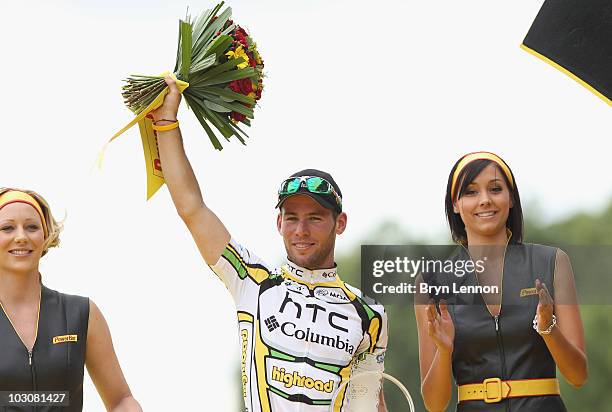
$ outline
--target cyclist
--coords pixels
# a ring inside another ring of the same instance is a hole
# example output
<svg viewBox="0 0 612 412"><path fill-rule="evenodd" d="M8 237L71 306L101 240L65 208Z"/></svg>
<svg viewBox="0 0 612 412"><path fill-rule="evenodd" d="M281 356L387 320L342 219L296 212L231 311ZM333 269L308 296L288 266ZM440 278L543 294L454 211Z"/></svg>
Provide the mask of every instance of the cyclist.
<svg viewBox="0 0 612 412"><path fill-rule="evenodd" d="M271 268L234 239L216 215L205 205L198 183L184 151L176 117L181 97L174 81L168 77L169 92L162 106L152 113L156 126L163 126L158 132L160 156L167 185L177 210L190 231L205 261L226 285L236 303L242 354L242 388L246 411L326 411L330 409L333 396L338 392L333 411L374 410L385 411L380 375L369 373L370 379L359 380L360 393L350 385L340 385L363 372L382 372L387 340L387 318L383 308L340 279L334 260L335 237L345 230L348 216L342 211L342 193L331 175L318 170L310 169L299 172L284 181L279 191L277 227L283 238L288 257L286 264L279 268Z"/></svg>

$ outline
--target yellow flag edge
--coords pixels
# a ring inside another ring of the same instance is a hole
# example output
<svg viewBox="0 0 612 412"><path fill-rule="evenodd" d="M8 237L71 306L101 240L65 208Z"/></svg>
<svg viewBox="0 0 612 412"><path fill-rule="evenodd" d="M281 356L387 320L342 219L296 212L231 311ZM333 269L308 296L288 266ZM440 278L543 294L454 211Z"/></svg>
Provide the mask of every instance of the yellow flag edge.
<svg viewBox="0 0 612 412"><path fill-rule="evenodd" d="M115 139L138 123L144 152L147 171L147 200L151 198L156 191L164 184L163 174L161 172L161 168L157 168L155 162L159 160L159 155L157 149L157 143L155 134L152 129L150 122L146 117L150 112L160 107L163 103L165 97L169 90L167 85L154 100L150 105L145 108L142 112L116 133L104 144L97 157L96 164L98 169L101 169L106 150L109 144ZM189 83L177 79L173 73L169 72L165 72L160 75L164 77L168 75L175 80L181 94L189 87Z"/></svg>

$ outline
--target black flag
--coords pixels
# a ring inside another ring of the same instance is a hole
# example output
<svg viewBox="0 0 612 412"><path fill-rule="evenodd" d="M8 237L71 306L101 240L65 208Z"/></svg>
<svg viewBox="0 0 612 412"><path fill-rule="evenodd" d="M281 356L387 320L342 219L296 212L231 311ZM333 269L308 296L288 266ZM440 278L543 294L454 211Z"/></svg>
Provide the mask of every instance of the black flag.
<svg viewBox="0 0 612 412"><path fill-rule="evenodd" d="M522 48L564 72L586 87L612 106L612 0L546 0L539 12L523 42Z"/></svg>

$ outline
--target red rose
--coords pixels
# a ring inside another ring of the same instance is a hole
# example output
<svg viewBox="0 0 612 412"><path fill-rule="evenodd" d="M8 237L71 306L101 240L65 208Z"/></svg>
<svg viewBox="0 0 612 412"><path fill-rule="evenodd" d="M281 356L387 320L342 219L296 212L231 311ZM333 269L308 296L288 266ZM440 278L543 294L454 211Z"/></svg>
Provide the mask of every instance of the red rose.
<svg viewBox="0 0 612 412"><path fill-rule="evenodd" d="M248 35L245 30L240 27L237 27L234 33L234 38L236 41L244 46L244 48L248 48L248 43L247 41Z"/></svg>
<svg viewBox="0 0 612 412"><path fill-rule="evenodd" d="M238 93L239 91L239 90L238 86L237 81L231 81L228 85L229 88L233 91Z"/></svg>
<svg viewBox="0 0 612 412"><path fill-rule="evenodd" d="M231 112L230 116L231 118L232 119L236 121L244 121L246 118L246 116L240 113L236 112Z"/></svg>
<svg viewBox="0 0 612 412"><path fill-rule="evenodd" d="M254 68L257 66L257 62L256 62L255 58L252 53L248 52L247 51L247 55L249 58L249 65Z"/></svg>
<svg viewBox="0 0 612 412"><path fill-rule="evenodd" d="M247 95L253 91L252 83L250 78L244 78L246 79L235 80L229 83L229 88L233 91L240 94Z"/></svg>

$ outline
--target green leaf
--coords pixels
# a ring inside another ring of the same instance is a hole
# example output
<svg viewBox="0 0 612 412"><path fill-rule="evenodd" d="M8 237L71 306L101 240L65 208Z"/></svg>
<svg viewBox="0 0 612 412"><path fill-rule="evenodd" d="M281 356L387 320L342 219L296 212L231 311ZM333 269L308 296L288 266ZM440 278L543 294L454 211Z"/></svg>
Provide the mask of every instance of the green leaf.
<svg viewBox="0 0 612 412"><path fill-rule="evenodd" d="M245 106L239 103L226 102L219 98L210 95L205 101L211 102L236 112L240 113L250 118L254 118L253 109Z"/></svg>
<svg viewBox="0 0 612 412"><path fill-rule="evenodd" d="M242 130L238 125L234 125L235 128L239 131L247 138L249 137L247 133ZM243 123L250 127L250 122L247 118Z"/></svg>
<svg viewBox="0 0 612 412"><path fill-rule="evenodd" d="M205 38L204 35L206 28L210 26L218 12L221 8L223 4L223 1L212 9L206 11L197 17L194 23L193 49L195 55L195 51L199 49L206 44L211 40L212 36Z"/></svg>
<svg viewBox="0 0 612 412"><path fill-rule="evenodd" d="M216 16L223 6L225 2L223 1L222 1L214 7L213 11L204 28L204 29L208 28L213 21L215 21L212 19Z"/></svg>
<svg viewBox="0 0 612 412"><path fill-rule="evenodd" d="M222 73L226 72L232 69L245 61L242 57L237 59L230 59L226 62L219 65L192 79L194 84L192 85L197 85L201 80L205 80L215 76Z"/></svg>
<svg viewBox="0 0 612 412"><path fill-rule="evenodd" d="M228 35L235 30L236 26L237 25L233 24L229 26L222 32L221 31L221 35Z"/></svg>
<svg viewBox="0 0 612 412"><path fill-rule="evenodd" d="M213 39L217 32L221 30L226 23L231 17L232 12L231 7L227 7L222 13L218 15L217 19L213 20L205 30L202 35L203 38L209 37Z"/></svg>
<svg viewBox="0 0 612 412"><path fill-rule="evenodd" d="M228 88L215 87L211 86L201 86L196 89L211 94L218 95L220 98L229 99L229 101L237 101L245 103L252 105L255 105L256 102L254 98L238 93Z"/></svg>
<svg viewBox="0 0 612 412"><path fill-rule="evenodd" d="M220 115L215 112L208 109L204 106L203 108L205 113L206 113L207 117L216 128L220 131L223 136L227 139L233 135L233 131L220 119Z"/></svg>
<svg viewBox="0 0 612 412"><path fill-rule="evenodd" d="M192 27L191 23L187 22L181 21L181 66L180 71L183 78L187 83L189 80L189 73L191 65L192 38Z"/></svg>
<svg viewBox="0 0 612 412"><path fill-rule="evenodd" d="M232 43L233 39L229 36L225 35L221 35L216 39L208 46L203 54L205 57L215 53L218 57L225 54L225 53Z"/></svg>
<svg viewBox="0 0 612 412"><path fill-rule="evenodd" d="M214 65L217 60L216 55L212 55L198 62L196 62L192 61L192 64L190 70L190 78L195 73L199 71L204 70Z"/></svg>
<svg viewBox="0 0 612 412"><path fill-rule="evenodd" d="M191 107L196 117L202 126L205 130L214 148L218 150L222 150L223 148L213 131L207 123L206 119L206 115L201 105L196 101L190 99L186 97L186 99Z"/></svg>
<svg viewBox="0 0 612 412"><path fill-rule="evenodd" d="M205 93L197 89L193 88L190 86L183 92L183 96L188 97L202 101L206 99L207 97Z"/></svg>
<svg viewBox="0 0 612 412"><path fill-rule="evenodd" d="M212 20L208 26L201 35L197 42L194 45L194 49L193 53L199 55L209 44L211 40L215 39L216 33L220 31L227 22L231 16L231 8L228 8L219 15L216 19Z"/></svg>
<svg viewBox="0 0 612 412"><path fill-rule="evenodd" d="M196 17L193 23L193 37L194 45L198 42L203 32L210 22L218 10L219 10L223 3L221 3L214 8L206 10Z"/></svg>
<svg viewBox="0 0 612 412"><path fill-rule="evenodd" d="M256 76L256 73L254 69L250 67L247 68L223 73L218 75L201 82L202 83L198 83L203 86L207 86L224 83L228 83L232 81Z"/></svg>
<svg viewBox="0 0 612 412"><path fill-rule="evenodd" d="M208 100L204 100L204 105L208 108L216 112L229 113L232 111L232 110Z"/></svg>
<svg viewBox="0 0 612 412"><path fill-rule="evenodd" d="M245 138L248 138L248 135L247 135L235 124L230 121L229 120L229 124L232 129L234 129L234 134L239 140L243 145L246 145ZM241 132L243 136L244 134L244 138L241 135Z"/></svg>

